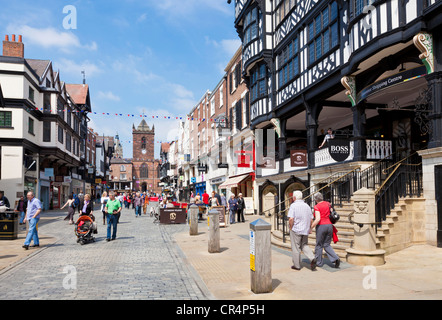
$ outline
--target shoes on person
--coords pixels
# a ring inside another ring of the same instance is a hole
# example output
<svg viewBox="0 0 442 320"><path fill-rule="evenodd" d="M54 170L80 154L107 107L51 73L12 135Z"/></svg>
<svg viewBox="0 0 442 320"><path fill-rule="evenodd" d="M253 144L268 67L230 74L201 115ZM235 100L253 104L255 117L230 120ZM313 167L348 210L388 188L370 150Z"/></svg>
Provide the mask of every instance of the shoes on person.
<svg viewBox="0 0 442 320"><path fill-rule="evenodd" d="M29 249L29 245L23 245L22 248L25 248L23 249L27 250Z"/></svg>
<svg viewBox="0 0 442 320"><path fill-rule="evenodd" d="M105 240L109 242L111 240L109 238L105 238L107 239Z"/></svg>
<svg viewBox="0 0 442 320"><path fill-rule="evenodd" d="M311 262L311 270L314 271L316 270L316 259L313 259Z"/></svg>
<svg viewBox="0 0 442 320"><path fill-rule="evenodd" d="M35 245L31 245L30 247L39 247L39 244L33 244Z"/></svg>
<svg viewBox="0 0 442 320"><path fill-rule="evenodd" d="M299 270L298 271L302 269L298 268L294 267L296 266L291 266L291 269L295 270Z"/></svg>
<svg viewBox="0 0 442 320"><path fill-rule="evenodd" d="M340 259L337 259L335 262L335 266L333 267L338 268L339 268L340 264Z"/></svg>

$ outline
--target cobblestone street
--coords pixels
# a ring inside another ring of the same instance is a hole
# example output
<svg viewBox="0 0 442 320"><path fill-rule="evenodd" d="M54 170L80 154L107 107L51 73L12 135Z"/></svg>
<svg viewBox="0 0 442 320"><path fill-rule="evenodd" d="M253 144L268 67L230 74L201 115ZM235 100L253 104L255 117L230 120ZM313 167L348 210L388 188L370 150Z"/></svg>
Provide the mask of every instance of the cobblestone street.
<svg viewBox="0 0 442 320"><path fill-rule="evenodd" d="M153 222L154 218L146 215L136 218L132 210L124 209L121 216L116 240L109 242L105 241L106 227L102 223L102 214L95 210L98 226L98 234L96 234L96 242L83 245L78 244L73 225L63 220L65 213L58 212L44 213L46 215L54 215L53 219L39 227L39 235L57 238L54 244L41 248L37 253L36 247L28 249L36 252L12 267L2 271L0 275L1 290L0 299L148 299L189 300L208 299L200 287L205 286L188 264L184 261L182 253L172 240L171 235L176 232L181 232L187 225L161 225ZM76 289L69 288L72 284L73 271L76 271Z"/></svg>

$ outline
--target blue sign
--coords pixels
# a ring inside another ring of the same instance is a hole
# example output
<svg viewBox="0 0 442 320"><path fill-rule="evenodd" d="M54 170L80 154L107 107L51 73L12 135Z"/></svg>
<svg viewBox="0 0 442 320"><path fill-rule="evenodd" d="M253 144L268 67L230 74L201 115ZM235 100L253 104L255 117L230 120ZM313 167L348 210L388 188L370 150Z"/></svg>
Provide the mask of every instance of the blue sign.
<svg viewBox="0 0 442 320"><path fill-rule="evenodd" d="M191 183L196 183L196 177L191 177Z"/></svg>

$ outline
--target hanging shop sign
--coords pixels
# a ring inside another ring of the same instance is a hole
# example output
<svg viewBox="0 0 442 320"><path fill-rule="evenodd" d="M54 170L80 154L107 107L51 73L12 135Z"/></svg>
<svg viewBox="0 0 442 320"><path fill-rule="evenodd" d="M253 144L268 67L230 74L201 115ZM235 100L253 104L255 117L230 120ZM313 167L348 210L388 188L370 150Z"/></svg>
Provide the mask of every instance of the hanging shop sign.
<svg viewBox="0 0 442 320"><path fill-rule="evenodd" d="M329 139L328 142L328 148L331 158L338 162L340 162L344 161L349 157L350 153L350 140L346 139L338 139L334 138L336 139Z"/></svg>
<svg viewBox="0 0 442 320"><path fill-rule="evenodd" d="M307 165L307 150L291 150L290 153L291 167L306 167Z"/></svg>

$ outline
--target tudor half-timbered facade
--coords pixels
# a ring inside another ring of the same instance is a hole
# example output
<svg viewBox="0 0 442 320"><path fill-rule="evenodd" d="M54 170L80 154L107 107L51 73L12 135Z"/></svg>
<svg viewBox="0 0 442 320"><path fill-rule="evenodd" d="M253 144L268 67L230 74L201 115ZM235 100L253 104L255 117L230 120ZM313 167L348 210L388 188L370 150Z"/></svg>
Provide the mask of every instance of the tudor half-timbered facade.
<svg viewBox="0 0 442 320"><path fill-rule="evenodd" d="M434 182L434 163L441 163L442 133L441 83L442 59L441 27L442 1L426 0L236 0L235 5L235 26L243 45L243 76L250 91L250 113L251 127L262 146L273 144L275 165L264 169L260 168L260 158L268 158L267 150L257 150L256 180L259 186L258 195L262 200L271 193L281 201L290 197L294 189L306 190L322 181L325 186L333 174L344 173L356 168L361 171L381 160L405 159L415 153L424 154L423 169ZM433 208L432 215L427 215L426 240L435 244L437 226L436 215ZM338 157L332 155L329 146L343 143L345 151ZM427 208L435 205L435 193L424 190ZM305 153L307 160L299 165L295 164L293 155ZM332 130L333 138L323 145L328 129ZM432 165L426 166L425 158L431 158ZM269 206L261 203L260 210Z"/></svg>

